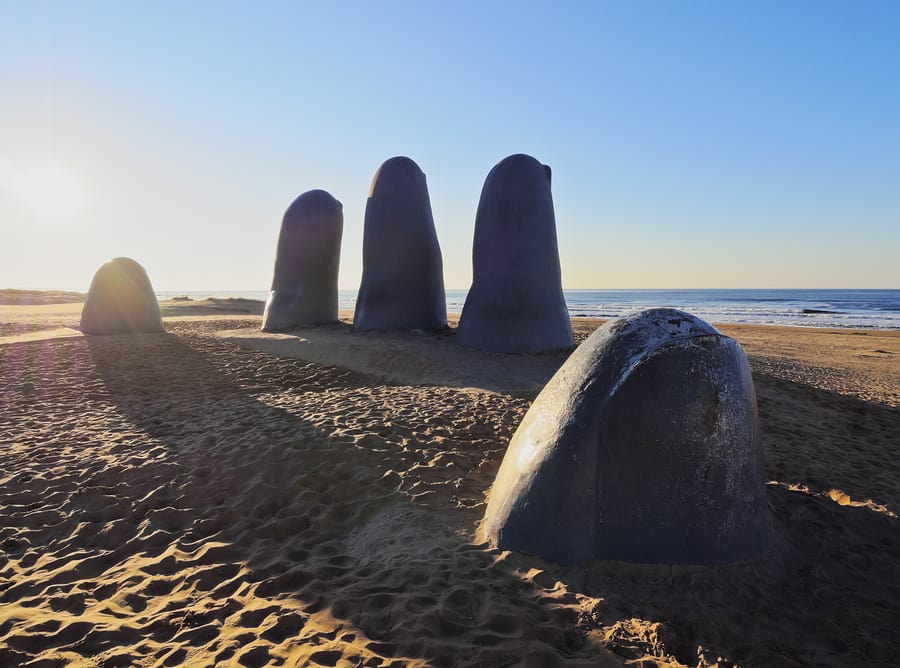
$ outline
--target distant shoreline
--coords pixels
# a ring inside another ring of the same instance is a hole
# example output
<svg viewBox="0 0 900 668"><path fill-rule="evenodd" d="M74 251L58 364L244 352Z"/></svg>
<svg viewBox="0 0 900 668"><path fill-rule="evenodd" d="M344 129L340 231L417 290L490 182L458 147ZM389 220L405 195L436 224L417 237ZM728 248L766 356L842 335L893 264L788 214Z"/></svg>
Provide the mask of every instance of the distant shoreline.
<svg viewBox="0 0 900 668"><path fill-rule="evenodd" d="M571 318L611 319L642 309L657 307L678 308L714 324L759 325L854 330L900 330L900 290L673 290L563 290ZM198 306L205 304L220 308L244 304L243 310L261 311L267 295L266 290L200 291L157 291L159 302ZM61 290L0 289L0 306L46 306L79 303L86 297L84 292ZM447 312L450 316L461 314L467 290L447 289ZM339 289L339 309L352 311L355 307L356 290Z"/></svg>
<svg viewBox="0 0 900 668"><path fill-rule="evenodd" d="M1 289L0 294L0 305L40 305L61 304L83 302L87 293L74 291L56 290Z"/></svg>

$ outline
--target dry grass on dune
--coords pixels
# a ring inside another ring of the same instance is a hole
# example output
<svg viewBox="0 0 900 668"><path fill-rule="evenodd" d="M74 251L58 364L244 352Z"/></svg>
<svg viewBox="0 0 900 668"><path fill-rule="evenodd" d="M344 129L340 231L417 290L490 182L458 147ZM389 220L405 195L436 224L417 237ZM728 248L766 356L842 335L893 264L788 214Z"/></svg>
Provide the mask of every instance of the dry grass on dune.
<svg viewBox="0 0 900 668"><path fill-rule="evenodd" d="M506 446L534 394L383 382L363 373L238 348L208 336L216 330L247 326L239 320L169 322L171 335L85 338L0 345L0 665L193 665L486 666L709 665L719 657L748 666L891 665L900 659L894 602L900 595L900 465L895 461L900 415L895 407L788 379L774 367L757 375L773 524L774 545L762 560L713 568L646 566L605 563L565 568L493 549L475 540L486 496Z"/></svg>

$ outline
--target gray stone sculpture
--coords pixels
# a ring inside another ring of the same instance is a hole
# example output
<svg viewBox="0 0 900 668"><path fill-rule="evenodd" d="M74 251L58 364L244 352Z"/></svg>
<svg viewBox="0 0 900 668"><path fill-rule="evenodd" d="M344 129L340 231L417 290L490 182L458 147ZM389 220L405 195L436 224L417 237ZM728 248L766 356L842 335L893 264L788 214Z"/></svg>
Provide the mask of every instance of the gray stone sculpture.
<svg viewBox="0 0 900 668"><path fill-rule="evenodd" d="M551 169L530 156L519 154L505 158L492 169L485 180L476 216L473 252L473 282L466 299L457 330L457 340L462 346L504 353L532 353L571 347L573 343L571 324L563 295L551 185Z"/></svg>
<svg viewBox="0 0 900 668"><path fill-rule="evenodd" d="M672 309L652 309L604 324L574 352L535 400L510 443L492 490L484 522L486 536L500 548L532 553L563 565L601 559L635 562L715 564L755 557L768 545L768 514L754 385L746 357L739 344L692 315Z"/></svg>
<svg viewBox="0 0 900 668"><path fill-rule="evenodd" d="M354 330L435 330L447 327L446 305L441 254L432 213L425 175L414 161L406 157L394 157L384 162L375 174L371 185L365 213L363 248L363 273L355 309Z"/></svg>
<svg viewBox="0 0 900 668"><path fill-rule="evenodd" d="M276 331L301 326L338 321L338 277L343 221L342 204L325 190L312 190L299 195L284 213L277 249L272 286L266 302L262 324L262 331Z"/></svg>
<svg viewBox="0 0 900 668"><path fill-rule="evenodd" d="M82 309L80 324L81 332L90 335L102 335L138 332L158 333L164 331L159 304L150 281L143 267L131 258L118 257L103 264L95 273Z"/></svg>

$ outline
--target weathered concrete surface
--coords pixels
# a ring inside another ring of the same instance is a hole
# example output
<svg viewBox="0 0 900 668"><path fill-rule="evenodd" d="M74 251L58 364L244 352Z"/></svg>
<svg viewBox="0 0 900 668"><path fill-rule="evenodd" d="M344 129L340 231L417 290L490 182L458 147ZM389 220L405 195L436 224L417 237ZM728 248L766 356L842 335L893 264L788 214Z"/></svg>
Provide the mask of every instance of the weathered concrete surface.
<svg viewBox="0 0 900 668"><path fill-rule="evenodd" d="M338 277L343 221L342 203L323 190L312 190L299 195L284 213L277 249L272 287L266 302L262 325L263 331L275 331L305 325L338 321Z"/></svg>
<svg viewBox="0 0 900 668"><path fill-rule="evenodd" d="M673 309L653 309L604 324L574 352L536 399L510 443L491 493L483 527L488 538L501 548L533 553L564 565L598 559L650 563L714 564L754 557L767 546L768 517L755 392L748 362L739 344L693 316Z"/></svg>
<svg viewBox="0 0 900 668"><path fill-rule="evenodd" d="M363 248L363 273L356 304L353 327L358 330L435 330L447 327L447 317L441 252L435 228L425 175L414 161L406 157L394 157L384 162L375 174L371 185L365 213Z"/></svg>
<svg viewBox="0 0 900 668"><path fill-rule="evenodd" d="M118 334L136 332L164 332L160 309L154 290L144 268L131 258L118 257L103 264L95 274L83 306L80 321L80 329L84 334L95 335Z"/></svg>
<svg viewBox="0 0 900 668"><path fill-rule="evenodd" d="M549 168L530 156L519 154L505 158L492 169L485 180L476 216L473 252L473 282L463 308L457 333L457 340L462 346L504 353L532 353L567 348L573 345L571 325L562 290L557 238Z"/></svg>

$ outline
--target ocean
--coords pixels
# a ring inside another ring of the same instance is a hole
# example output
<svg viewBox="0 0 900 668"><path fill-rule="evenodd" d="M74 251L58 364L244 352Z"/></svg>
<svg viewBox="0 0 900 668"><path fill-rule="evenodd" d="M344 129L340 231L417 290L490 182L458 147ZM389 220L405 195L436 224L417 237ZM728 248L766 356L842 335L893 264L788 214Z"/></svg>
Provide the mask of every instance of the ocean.
<svg viewBox="0 0 900 668"><path fill-rule="evenodd" d="M755 289L619 290L564 290L570 316L603 318L616 317L640 309L655 307L670 307L684 310L713 323L745 323L817 327L900 329L900 290ZM265 301L267 290L212 291L183 290L157 293L160 300L185 295L194 299L240 297ZM461 313L467 290L446 290L447 306L450 313ZM340 309L353 309L355 304L356 290L339 290Z"/></svg>

